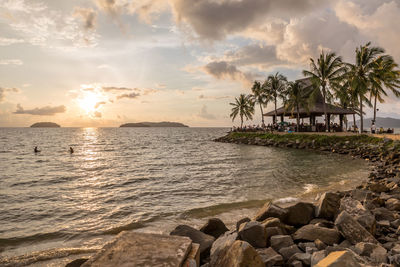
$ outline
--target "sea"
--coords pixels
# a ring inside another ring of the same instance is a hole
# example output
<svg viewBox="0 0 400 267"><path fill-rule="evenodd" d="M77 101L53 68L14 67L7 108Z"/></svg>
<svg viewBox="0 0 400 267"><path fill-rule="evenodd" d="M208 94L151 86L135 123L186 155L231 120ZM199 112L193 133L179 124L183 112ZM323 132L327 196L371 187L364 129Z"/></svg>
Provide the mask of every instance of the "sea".
<svg viewBox="0 0 400 267"><path fill-rule="evenodd" d="M351 188L367 179L370 167L367 162L347 156L311 151L212 142L216 138L225 135L229 128L0 128L0 266L62 266L74 259L88 257L123 230L132 231L168 233L180 224L188 224L194 227L199 227L212 217L221 218L229 227L233 227L236 221L247 216L252 217L265 202L271 200L282 204L299 199L315 200L321 192L328 190L341 190ZM40 153L33 153L36 145ZM70 154L69 147L73 147L74 153Z"/></svg>

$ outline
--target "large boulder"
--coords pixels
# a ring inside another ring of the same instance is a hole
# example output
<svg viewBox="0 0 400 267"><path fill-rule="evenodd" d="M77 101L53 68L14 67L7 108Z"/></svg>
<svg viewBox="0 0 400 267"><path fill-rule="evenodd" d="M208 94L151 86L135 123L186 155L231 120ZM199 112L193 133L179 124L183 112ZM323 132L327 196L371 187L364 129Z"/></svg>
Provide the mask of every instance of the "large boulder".
<svg viewBox="0 0 400 267"><path fill-rule="evenodd" d="M193 242L199 244L200 246L200 255L201 259L205 259L209 256L211 247L215 239L214 237L206 234L198 230L187 225L179 225L172 231L171 231L170 235L183 236L189 237Z"/></svg>
<svg viewBox="0 0 400 267"><path fill-rule="evenodd" d="M294 244L292 237L288 235L278 235L271 237L270 243L271 241L271 246L274 250L278 251L282 248L284 247L288 247Z"/></svg>
<svg viewBox="0 0 400 267"><path fill-rule="evenodd" d="M303 241L303 240L308 241L314 241L318 239L324 243L328 245L330 245L337 244L340 240L340 235L336 229L331 229L318 226L314 225L305 225L296 231L293 236L294 240Z"/></svg>
<svg viewBox="0 0 400 267"><path fill-rule="evenodd" d="M241 224L251 221L251 219L247 217L245 217L241 219L236 222L236 231L240 230L239 229Z"/></svg>
<svg viewBox="0 0 400 267"><path fill-rule="evenodd" d="M310 203L300 202L296 204L287 208L287 214L285 222L287 224L295 226L300 226L308 224L314 217L315 210L314 205Z"/></svg>
<svg viewBox="0 0 400 267"><path fill-rule="evenodd" d="M266 267L270 267L279 265L283 265L283 257L274 250L274 249L270 247L268 248L260 249L256 249L256 250L260 256Z"/></svg>
<svg viewBox="0 0 400 267"><path fill-rule="evenodd" d="M325 250L319 250L321 251L314 252L311 257L311 265L312 267L316 265L319 262L326 257L326 253L327 254Z"/></svg>
<svg viewBox="0 0 400 267"><path fill-rule="evenodd" d="M340 206L340 202L341 196L338 194L330 192L325 192L320 198L317 206L316 207L316 217L320 218L324 218L330 220L331 220L335 217L338 212Z"/></svg>
<svg viewBox="0 0 400 267"><path fill-rule="evenodd" d="M287 215L287 211L284 209L276 205L271 202L268 202L259 210L254 219L261 222L268 218L272 217L280 219L280 221L285 221L285 219Z"/></svg>
<svg viewBox="0 0 400 267"><path fill-rule="evenodd" d="M361 225L350 215L345 211L342 211L337 218L335 222L336 227L343 236L346 239L354 245L360 242L364 242L377 243L377 240Z"/></svg>
<svg viewBox="0 0 400 267"><path fill-rule="evenodd" d="M225 225L222 220L221 220L217 218L210 218L207 223L200 228L200 231L204 233L212 236L215 238L217 238L229 230Z"/></svg>
<svg viewBox="0 0 400 267"><path fill-rule="evenodd" d="M265 229L263 225L259 222L255 221L250 221L252 222L248 222L241 225L238 232L239 239L240 239L249 243L253 246L259 248L261 248L266 247L267 243L267 239Z"/></svg>
<svg viewBox="0 0 400 267"><path fill-rule="evenodd" d="M263 224L265 228L273 227L277 227L281 230L283 234L290 234L294 232L295 232L295 228L292 226L287 225L283 223L277 218L276 218L270 217L272 218L267 218L266 220L262 221L262 225Z"/></svg>
<svg viewBox="0 0 400 267"><path fill-rule="evenodd" d="M235 232L226 232L225 234L221 236L217 239L215 241L212 245L210 252L210 260L211 265L215 265L214 264L217 260L219 258L219 254L222 253L230 248L234 242L238 239L238 234Z"/></svg>
<svg viewBox="0 0 400 267"><path fill-rule="evenodd" d="M314 267L361 267L361 266L349 251L337 251L331 253L323 259L318 262Z"/></svg>
<svg viewBox="0 0 400 267"><path fill-rule="evenodd" d="M311 254L307 253L297 253L293 255L292 255L288 261L288 263L289 265L296 261L298 261L302 263L301 266L310 266L311 264Z"/></svg>
<svg viewBox="0 0 400 267"><path fill-rule="evenodd" d="M375 234L376 228L376 223L375 216L361 204L361 202L352 198L348 197L346 197L341 199L340 204L340 212L345 211L349 214L355 219L365 228L372 234Z"/></svg>
<svg viewBox="0 0 400 267"><path fill-rule="evenodd" d="M374 214L377 221L385 220L392 221L393 221L398 218L397 217L394 212L387 209L388 208L381 207L379 208L373 209L372 212Z"/></svg>
<svg viewBox="0 0 400 267"><path fill-rule="evenodd" d="M369 262L370 261L374 263L386 263L387 261L387 250L381 246L373 243L360 242L355 245L354 251L361 256L365 256L369 258Z"/></svg>
<svg viewBox="0 0 400 267"><path fill-rule="evenodd" d="M218 257L210 266L213 267L251 267L249 266L256 267L265 267L264 263L259 255L255 249L248 243L244 241L237 240L226 250L220 253Z"/></svg>

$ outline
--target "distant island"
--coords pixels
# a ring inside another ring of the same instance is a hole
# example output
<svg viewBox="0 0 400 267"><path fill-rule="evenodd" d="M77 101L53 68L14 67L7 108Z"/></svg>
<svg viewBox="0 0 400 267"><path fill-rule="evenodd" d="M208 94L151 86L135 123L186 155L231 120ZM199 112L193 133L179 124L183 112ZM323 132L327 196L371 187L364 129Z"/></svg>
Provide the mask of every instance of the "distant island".
<svg viewBox="0 0 400 267"><path fill-rule="evenodd" d="M120 127L190 127L181 123L175 122L141 122L139 123L128 123L120 125Z"/></svg>
<svg viewBox="0 0 400 267"><path fill-rule="evenodd" d="M390 128L400 128L400 119L398 119L387 117L377 117L376 120L376 125L377 127ZM364 124L364 126L369 127L370 127L372 119L373 118L367 118L363 120ZM360 125L360 120L357 120L355 124Z"/></svg>
<svg viewBox="0 0 400 267"><path fill-rule="evenodd" d="M39 123L35 123L30 126L30 127L35 128L39 128L43 127L50 128L57 128L61 127L61 126L55 123L51 122L37 122Z"/></svg>

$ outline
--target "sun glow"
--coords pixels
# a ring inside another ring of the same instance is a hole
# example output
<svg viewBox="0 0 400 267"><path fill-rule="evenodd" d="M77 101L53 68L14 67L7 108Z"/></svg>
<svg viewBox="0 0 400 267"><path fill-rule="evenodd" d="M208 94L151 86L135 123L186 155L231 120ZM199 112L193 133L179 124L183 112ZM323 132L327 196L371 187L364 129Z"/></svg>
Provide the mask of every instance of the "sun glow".
<svg viewBox="0 0 400 267"><path fill-rule="evenodd" d="M100 103L100 98L98 94L91 92L85 92L85 94L81 97L83 98L78 99L79 106L87 113L90 113L96 111L99 101Z"/></svg>

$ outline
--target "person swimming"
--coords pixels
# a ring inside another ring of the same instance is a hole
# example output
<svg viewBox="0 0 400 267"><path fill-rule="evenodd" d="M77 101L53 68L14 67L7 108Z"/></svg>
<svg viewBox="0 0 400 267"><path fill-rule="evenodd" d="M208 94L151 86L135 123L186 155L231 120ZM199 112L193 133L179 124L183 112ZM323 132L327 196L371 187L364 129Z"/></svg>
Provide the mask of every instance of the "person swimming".
<svg viewBox="0 0 400 267"><path fill-rule="evenodd" d="M74 150L71 146L70 148L69 151L70 149L70 154L73 154L74 152Z"/></svg>
<svg viewBox="0 0 400 267"><path fill-rule="evenodd" d="M39 153L40 151L36 145L34 148L34 153Z"/></svg>

